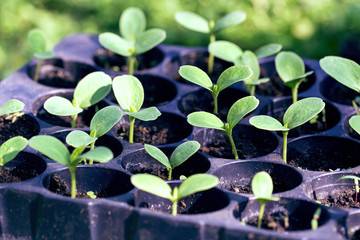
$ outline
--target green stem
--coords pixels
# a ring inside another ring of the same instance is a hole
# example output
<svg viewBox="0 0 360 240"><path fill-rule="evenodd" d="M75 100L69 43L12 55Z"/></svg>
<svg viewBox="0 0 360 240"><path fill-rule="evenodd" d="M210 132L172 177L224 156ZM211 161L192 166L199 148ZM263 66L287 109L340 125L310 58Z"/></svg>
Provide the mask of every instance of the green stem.
<svg viewBox="0 0 360 240"><path fill-rule="evenodd" d="M263 203L261 203L260 208L259 214L258 223L257 227L260 228L261 228L261 225L264 212L265 208L265 204Z"/></svg>
<svg viewBox="0 0 360 240"><path fill-rule="evenodd" d="M283 160L286 164L287 162L287 143L288 131L283 131Z"/></svg>
<svg viewBox="0 0 360 240"><path fill-rule="evenodd" d="M232 137L232 132L231 130L227 133L226 133L230 141L232 147L232 151L235 157L235 159L239 159L238 154L236 148L236 146Z"/></svg>
<svg viewBox="0 0 360 240"><path fill-rule="evenodd" d="M218 112L218 100L217 102L218 93L212 93L214 105L214 114L216 114L217 116Z"/></svg>
<svg viewBox="0 0 360 240"><path fill-rule="evenodd" d="M135 118L131 116L129 116L130 127L129 128L129 142L132 143L133 143L134 128Z"/></svg>
<svg viewBox="0 0 360 240"><path fill-rule="evenodd" d="M71 177L71 198L75 198L76 196L76 166L74 167L69 167L69 169Z"/></svg>
<svg viewBox="0 0 360 240"><path fill-rule="evenodd" d="M95 147L95 141L91 143L90 147L90 151L94 149ZM89 164L93 164L93 159L89 159Z"/></svg>
<svg viewBox="0 0 360 240"><path fill-rule="evenodd" d="M76 125L78 114L76 114L72 116L73 120L72 122L72 126L70 127L75 128L76 128Z"/></svg>
<svg viewBox="0 0 360 240"><path fill-rule="evenodd" d="M298 89L298 85L297 85L292 89L292 93L293 103L297 102Z"/></svg>
<svg viewBox="0 0 360 240"><path fill-rule="evenodd" d="M134 74L135 64L135 60L136 60L134 56L130 56L128 57L129 63L129 75L133 75Z"/></svg>
<svg viewBox="0 0 360 240"><path fill-rule="evenodd" d="M353 100L352 103L353 106L356 111L356 114L359 115L360 115L360 112L355 100Z"/></svg>
<svg viewBox="0 0 360 240"><path fill-rule="evenodd" d="M172 168L169 168L168 171L168 180L171 180L172 178Z"/></svg>
<svg viewBox="0 0 360 240"><path fill-rule="evenodd" d="M250 85L249 88L250 96L254 96L255 94L255 89L256 85Z"/></svg>
<svg viewBox="0 0 360 240"><path fill-rule="evenodd" d="M34 78L35 83L36 82L38 82L38 80L41 64L42 60L40 59L38 59L37 63L36 70Z"/></svg>
<svg viewBox="0 0 360 240"><path fill-rule="evenodd" d="M214 56L213 54L209 52L208 70L208 74L211 74L213 71L214 60ZM214 42L215 42L216 38L215 39L215 34L210 34L210 44Z"/></svg>
<svg viewBox="0 0 360 240"><path fill-rule="evenodd" d="M177 201L174 201L172 204L172 215L175 216L177 215Z"/></svg>

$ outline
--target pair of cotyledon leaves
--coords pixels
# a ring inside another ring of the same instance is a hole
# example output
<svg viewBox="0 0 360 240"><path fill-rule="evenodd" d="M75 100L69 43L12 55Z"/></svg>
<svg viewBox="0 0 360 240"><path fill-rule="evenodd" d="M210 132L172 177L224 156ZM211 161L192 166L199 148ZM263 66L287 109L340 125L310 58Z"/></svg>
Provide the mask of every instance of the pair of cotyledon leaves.
<svg viewBox="0 0 360 240"><path fill-rule="evenodd" d="M39 29L32 29L28 34L28 41L30 45L34 52L34 56L40 59L45 59L53 57L54 53L51 51L47 51L47 41L45 35L43 31Z"/></svg>

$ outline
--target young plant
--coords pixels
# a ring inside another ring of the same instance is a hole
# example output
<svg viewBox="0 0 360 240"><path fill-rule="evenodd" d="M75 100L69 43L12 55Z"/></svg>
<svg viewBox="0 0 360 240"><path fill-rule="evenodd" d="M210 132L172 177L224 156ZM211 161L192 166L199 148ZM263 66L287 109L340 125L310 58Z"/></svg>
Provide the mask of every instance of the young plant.
<svg viewBox="0 0 360 240"><path fill-rule="evenodd" d="M12 100L8 100L7 102L0 106L0 116L8 114L6 115L9 115L4 118L7 120L12 120L13 124L17 119L17 118L22 116L24 113L20 111L22 111L25 105L24 103L16 99L10 99Z"/></svg>
<svg viewBox="0 0 360 240"><path fill-rule="evenodd" d="M241 119L246 115L258 107L259 101L256 97L252 96L248 96L238 100L233 104L229 110L227 117L227 123L224 124L221 119L219 119L216 115L206 112L201 111L192 113L187 116L188 123L194 126L222 130L228 137L230 141L235 159L239 159L235 144L232 135L232 130Z"/></svg>
<svg viewBox="0 0 360 240"><path fill-rule="evenodd" d="M275 62L276 70L282 80L286 86L291 88L292 93L293 103L297 102L298 89L301 83L305 80L307 76L311 75L314 71L305 72L305 66L303 60L296 53L292 52L283 51L276 55Z"/></svg>
<svg viewBox="0 0 360 240"><path fill-rule="evenodd" d="M66 143L76 148L70 153L66 146L62 142L56 138L51 136L45 135L36 136L32 137L29 141L29 146L53 160L68 167L70 172L71 178L71 197L74 198L76 197L76 168L79 163L84 159L92 159L102 163L110 161L113 157L112 151L103 146L97 147L90 151L83 153L87 146L92 143L95 139L91 137L84 132L75 130L69 133L66 139Z"/></svg>
<svg viewBox="0 0 360 240"><path fill-rule="evenodd" d="M28 34L28 39L29 45L30 45L34 52L34 56L38 59L35 73L34 80L36 82L38 82L39 73L41 65L42 60L45 59L52 58L54 54L52 51L47 51L47 40L43 31L39 29L32 29Z"/></svg>
<svg viewBox="0 0 360 240"><path fill-rule="evenodd" d="M151 121L157 119L161 114L159 110L155 107L151 107L140 110L143 104L144 98L144 90L142 85L140 81L136 77L129 75L123 75L114 78L113 83L113 88L114 94L119 104L125 113L129 115L130 128L129 131L129 142L133 143L134 128L135 118L143 121Z"/></svg>
<svg viewBox="0 0 360 240"><path fill-rule="evenodd" d="M359 134L360 134L360 116L358 115L356 116L352 116L349 121L350 126Z"/></svg>
<svg viewBox="0 0 360 240"><path fill-rule="evenodd" d="M93 191L89 191L85 193L92 199L96 199L96 196L94 192Z"/></svg>
<svg viewBox="0 0 360 240"><path fill-rule="evenodd" d="M10 139L3 143L0 147L0 171L4 165L14 159L18 154L20 152L27 146L28 142L24 137L18 136L16 137L10 138Z"/></svg>
<svg viewBox="0 0 360 240"><path fill-rule="evenodd" d="M261 228L261 225L264 212L266 203L270 201L278 201L281 199L278 197L272 197L273 188L273 184L272 180L270 176L267 172L262 171L255 174L255 176L253 177L251 185L253 193L260 204L260 208L258 222L258 228Z"/></svg>
<svg viewBox="0 0 360 240"><path fill-rule="evenodd" d="M166 36L166 32L161 29L153 29L145 30L146 26L146 19L144 13L140 9L131 7L133 8L127 8L122 14L120 18L119 25L121 36L109 32L103 33L99 35L99 41L105 48L118 54L124 56L128 58L128 62L129 74L133 75L135 69L136 55L144 53L150 50L165 40Z"/></svg>
<svg viewBox="0 0 360 240"><path fill-rule="evenodd" d="M89 107L99 102L110 92L111 88L111 78L106 74L102 72L93 72L84 77L82 80L80 80L75 89L72 102L61 96L54 96L46 100L44 104L44 108L51 114L59 116L71 116L73 120L72 123L72 128L76 127L77 118L79 113L81 113L84 109Z"/></svg>
<svg viewBox="0 0 360 240"><path fill-rule="evenodd" d="M172 203L172 215L175 216L177 215L177 204L179 200L197 192L204 191L210 189L214 187L218 184L219 179L215 176L207 174L195 174L189 177L181 183L179 187L174 187L173 190L167 182L156 176L147 174L136 174L131 177L131 183L136 187L141 190L158 196L164 198L169 199Z"/></svg>
<svg viewBox="0 0 360 240"><path fill-rule="evenodd" d="M273 55L277 53L281 50L282 46L279 44L268 44L263 46L258 49L254 53L248 50L243 53L242 49L235 44L227 41L217 41L209 44L209 52L213 54L216 57L221 59L232 63L236 66L242 65L246 65L250 67L253 73L252 77L244 80L244 82L251 96L255 95L255 86L269 81L269 78L264 78L260 79L260 70L259 59Z"/></svg>
<svg viewBox="0 0 360 240"><path fill-rule="evenodd" d="M215 42L216 38L216 34L220 31L228 27L236 25L242 22L246 19L246 13L242 11L234 11L227 14L216 21L212 20L209 21L197 14L191 12L183 11L175 13L175 19L179 24L188 29L194 31L210 35L209 36L209 44ZM214 56L209 50L208 73L209 74L213 73Z"/></svg>
<svg viewBox="0 0 360 240"><path fill-rule="evenodd" d="M333 56L328 56L320 59L320 66L326 73L339 82L349 88L359 93L360 93L360 65L355 62L351 60L345 58ZM358 116L360 113L356 99L355 98L352 102Z"/></svg>
<svg viewBox="0 0 360 240"><path fill-rule="evenodd" d="M354 180L355 188L356 195L355 196L355 203L357 203L359 190L359 182L360 178L356 176L352 175L346 175L344 176L343 176L339 178L335 181L335 183L341 180L346 179L352 179Z"/></svg>
<svg viewBox="0 0 360 240"><path fill-rule="evenodd" d="M108 106L98 111L93 117L90 124L90 137L96 138L97 139L104 135L105 134L122 118L123 114L123 112L119 107L115 106ZM94 150L96 141L95 139L91 144L90 146L90 150ZM89 159L89 164L93 164L93 159Z"/></svg>
<svg viewBox="0 0 360 240"><path fill-rule="evenodd" d="M272 131L283 131L283 159L286 164L287 162L287 137L290 130L295 128L309 121L313 118L323 110L325 106L325 104L322 99L315 97L310 97L298 101L292 104L286 111L283 117L283 124L276 119L272 117L264 115L255 116L249 119L250 124L260 129Z"/></svg>
<svg viewBox="0 0 360 240"><path fill-rule="evenodd" d="M220 92L231 85L237 82L242 81L249 79L252 75L251 69L247 66L234 66L227 69L222 73L218 79L216 84L214 85L208 75L203 71L199 68L188 65L184 65L186 66L181 66L179 70L179 74L185 79L206 89L209 90L213 98L214 104L214 114L218 114L218 103L217 99Z"/></svg>
<svg viewBox="0 0 360 240"><path fill-rule="evenodd" d="M176 167L180 165L184 162L199 150L200 146L200 144L196 141L187 141L178 146L173 152L170 157L170 159L158 148L154 146L147 144L144 146L147 153L158 161L166 167L168 171L168 180L172 180L172 170Z"/></svg>
<svg viewBox="0 0 360 240"><path fill-rule="evenodd" d="M311 224L312 230L317 230L318 226L318 221L320 218L320 217L322 210L319 206L314 213L313 216L313 217L311 221Z"/></svg>

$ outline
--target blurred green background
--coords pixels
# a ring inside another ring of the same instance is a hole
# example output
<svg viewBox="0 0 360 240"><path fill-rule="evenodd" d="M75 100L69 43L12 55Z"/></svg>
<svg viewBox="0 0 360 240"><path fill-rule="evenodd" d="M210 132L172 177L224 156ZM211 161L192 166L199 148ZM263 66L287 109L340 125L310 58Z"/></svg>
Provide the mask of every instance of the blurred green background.
<svg viewBox="0 0 360 240"><path fill-rule="evenodd" d="M245 22L220 32L216 39L233 41L244 49L253 50L266 43L275 42L283 44L284 49L294 51L303 57L318 59L327 55L339 55L346 47L345 43L352 43L352 49L359 48L360 36L360 0L214 0L95 0L0 0L0 79L4 78L22 66L33 58L27 42L27 32L34 28L41 28L47 33L50 45L54 45L67 35L79 32L92 33L96 34L107 31L118 33L118 19L124 9L130 6L140 7L145 12L148 23L147 28L158 27L165 29L167 33L166 43L193 46L198 45L207 46L208 40L205 35L187 30L179 26L174 19L174 14L178 11L184 10L196 12L208 19L216 19L233 10L243 10L248 14Z"/></svg>

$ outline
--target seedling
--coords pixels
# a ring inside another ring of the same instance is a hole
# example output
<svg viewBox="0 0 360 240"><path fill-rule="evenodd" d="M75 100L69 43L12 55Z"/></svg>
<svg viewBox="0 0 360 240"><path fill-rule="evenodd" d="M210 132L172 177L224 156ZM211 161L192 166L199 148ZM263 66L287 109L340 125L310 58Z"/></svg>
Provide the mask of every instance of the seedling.
<svg viewBox="0 0 360 240"><path fill-rule="evenodd" d="M118 107L114 106L108 106L98 111L93 117L90 124L90 137L96 138L97 139L104 135L105 134L122 118L123 114L122 110ZM92 150L95 148L95 144L96 140L92 142L90 146L90 150ZM93 164L93 160L91 158L88 163Z"/></svg>
<svg viewBox="0 0 360 240"><path fill-rule="evenodd" d="M71 154L65 145L61 141L56 138L52 136L44 135L36 136L32 137L29 141L29 146L53 160L68 167L70 172L71 178L71 197L74 198L76 197L76 169L78 164L84 159L92 159L99 162L104 163L110 161L113 157L112 151L103 146L97 147L90 151L83 153L87 146L92 143L95 139L91 137L84 132L75 130L69 133L66 139L66 143L74 147L74 149Z"/></svg>
<svg viewBox="0 0 360 240"><path fill-rule="evenodd" d="M170 157L170 159L158 148L154 146L147 144L144 146L147 153L158 161L166 167L168 171L168 180L172 180L172 170L176 167L180 165L188 159L199 150L200 146L200 144L196 141L187 141L178 146L173 152Z"/></svg>
<svg viewBox="0 0 360 240"><path fill-rule="evenodd" d="M135 69L136 55L144 53L150 50L165 40L166 36L166 32L161 29L153 29L145 30L146 26L146 19L144 13L140 9L131 7L133 8L127 8L122 14L120 18L119 25L121 36L109 32L103 33L99 35L99 41L105 48L118 54L124 56L128 58L128 62L129 74L133 75Z"/></svg>
<svg viewBox="0 0 360 240"><path fill-rule="evenodd" d="M307 76L311 75L314 71L305 72L305 66L303 61L300 56L299 57L296 53L284 51L277 54L275 60L275 64L277 72L282 80L286 86L291 88L292 93L293 103L297 102L298 89L301 83L305 80Z"/></svg>
<svg viewBox="0 0 360 240"><path fill-rule="evenodd" d="M251 96L255 95L255 86L269 81L269 78L260 78L260 72L259 59L265 57L273 55L277 53L281 50L282 46L279 44L268 44L263 46L258 49L254 52L246 50L248 51L243 52L241 48L235 44L227 41L217 41L209 44L209 52L213 54L216 57L221 59L232 63L236 66L242 65L246 65L250 67L253 73L252 77L245 80L244 81L249 92Z"/></svg>
<svg viewBox="0 0 360 240"><path fill-rule="evenodd" d="M144 90L142 85L140 81L136 77L129 75L123 75L114 78L113 83L113 88L114 94L119 104L125 113L129 115L130 128L129 131L129 142L133 144L134 124L136 119L144 121L151 121L157 119L161 114L156 107L151 107L140 110L143 104L144 98Z"/></svg>
<svg viewBox="0 0 360 240"><path fill-rule="evenodd" d="M258 228L261 228L261 225L264 212L266 203L270 201L278 201L281 199L278 197L272 197L273 188L273 184L272 180L270 176L267 172L262 171L255 174L255 176L253 177L251 185L253 193L260 204L260 208L258 222Z"/></svg>
<svg viewBox="0 0 360 240"><path fill-rule="evenodd" d="M188 29L194 31L210 35L209 36L209 44L215 42L216 38L216 34L220 31L228 27L236 25L242 22L246 19L246 13L242 11L234 11L227 14L216 21L212 20L209 21L197 14L191 12L183 11L175 13L175 19L179 24ZM209 74L213 73L214 56L209 50L208 73Z"/></svg>
<svg viewBox="0 0 360 240"><path fill-rule="evenodd" d="M6 120L10 120L14 123L17 119L19 117L23 116L24 114L22 111L25 105L24 103L16 99L12 99L0 106L0 116L8 114L6 115L9 115L5 117Z"/></svg>
<svg viewBox="0 0 360 240"><path fill-rule="evenodd" d="M141 190L145 191L163 198L169 199L172 203L172 215L175 216L177 215L177 204L179 200L197 192L204 191L210 189L214 187L218 184L219 179L215 176L207 174L196 174L189 177L181 183L179 187L174 187L173 190L167 182L156 176L147 174L136 174L131 177L131 183L136 187Z"/></svg>
<svg viewBox="0 0 360 240"><path fill-rule="evenodd" d="M10 139L3 143L0 147L0 171L4 165L14 159L18 154L20 152L27 146L28 142L24 137L18 136L16 137L10 138Z"/></svg>
<svg viewBox="0 0 360 240"><path fill-rule="evenodd" d="M349 121L350 126L359 134L360 134L360 116L358 115L356 116L352 116Z"/></svg>
<svg viewBox="0 0 360 240"><path fill-rule="evenodd" d="M184 65L186 66L181 66L179 70L179 74L185 79L206 89L209 90L213 98L214 104L214 114L218 114L218 103L217 99L220 92L228 87L233 84L237 82L249 79L252 75L251 69L247 66L234 66L227 69L222 73L218 79L216 84L214 85L208 75L203 71L199 68L188 65Z"/></svg>
<svg viewBox="0 0 360 240"><path fill-rule="evenodd" d="M111 88L111 78L106 74L102 72L93 72L84 77L82 80L80 80L75 89L72 102L61 96L54 96L46 100L44 104L44 108L51 114L59 116L71 116L73 120L72 123L72 128L76 127L77 118L79 113L81 113L84 109L89 107L99 102L110 92Z"/></svg>
<svg viewBox="0 0 360 240"><path fill-rule="evenodd" d="M42 60L45 59L52 58L54 54L52 51L47 51L47 40L43 31L39 29L32 29L28 34L28 41L30 45L34 52L34 56L38 59L35 73L34 80L36 82L38 82L39 73L41 65Z"/></svg>
<svg viewBox="0 0 360 240"><path fill-rule="evenodd" d="M287 138L289 130L293 129L309 121L313 118L323 110L325 106L325 104L322 99L314 97L310 97L298 101L292 104L286 111L283 117L283 124L276 119L272 117L264 115L255 116L249 119L250 124L260 129L272 131L283 131L283 159L286 164L287 162Z"/></svg>
<svg viewBox="0 0 360 240"><path fill-rule="evenodd" d="M345 58L333 56L328 56L320 59L320 65L323 70L329 75L336 80L347 87L359 93L360 93L360 65L355 62L351 60ZM352 102L358 116L360 112L358 108L358 104L355 98Z"/></svg>
<svg viewBox="0 0 360 240"><path fill-rule="evenodd" d="M92 191L88 191L86 194L92 199L96 199L96 196L94 192Z"/></svg>
<svg viewBox="0 0 360 240"><path fill-rule="evenodd" d="M201 111L192 113L187 116L188 123L194 126L222 130L228 137L230 141L232 147L232 151L235 157L235 159L239 159L235 144L232 135L232 130L241 119L246 115L258 107L259 101L256 97L252 96L248 96L238 100L233 104L229 110L227 117L227 123L224 124L221 119L219 119L216 115L206 112Z"/></svg>
<svg viewBox="0 0 360 240"><path fill-rule="evenodd" d="M313 217L311 221L311 224L312 230L317 230L318 226L318 220L320 219L321 211L322 211L320 207L318 207L313 215Z"/></svg>
<svg viewBox="0 0 360 240"><path fill-rule="evenodd" d="M347 175L343 176L339 178L335 181L335 183L341 180L346 179L353 179L354 181L356 194L355 197L355 203L357 203L359 190L359 182L360 178L356 176L352 175Z"/></svg>

